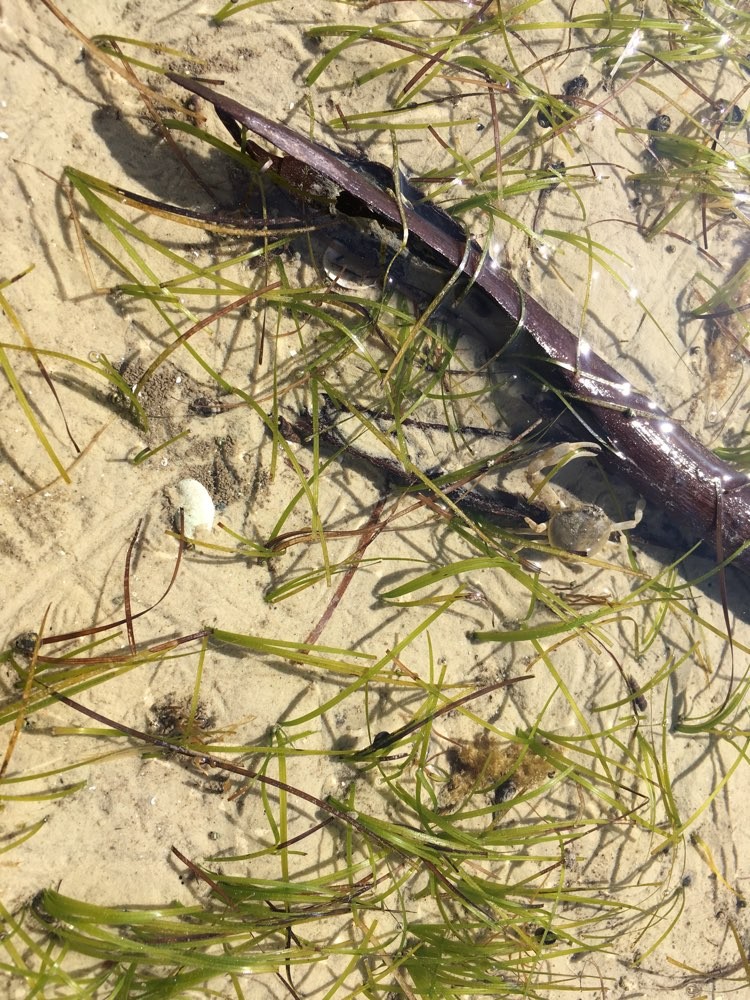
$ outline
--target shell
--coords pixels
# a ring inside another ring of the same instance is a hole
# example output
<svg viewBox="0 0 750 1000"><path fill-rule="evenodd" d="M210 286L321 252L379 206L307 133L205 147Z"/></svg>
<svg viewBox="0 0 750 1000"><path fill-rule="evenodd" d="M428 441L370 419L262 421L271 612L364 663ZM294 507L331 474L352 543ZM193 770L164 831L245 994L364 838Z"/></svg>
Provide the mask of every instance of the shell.
<svg viewBox="0 0 750 1000"><path fill-rule="evenodd" d="M174 488L176 499L176 506L182 508L184 513L184 535L190 538L194 538L199 530L205 533L210 533L213 528L215 513L215 507L210 495L205 487L198 480L191 478L186 478L179 481Z"/></svg>

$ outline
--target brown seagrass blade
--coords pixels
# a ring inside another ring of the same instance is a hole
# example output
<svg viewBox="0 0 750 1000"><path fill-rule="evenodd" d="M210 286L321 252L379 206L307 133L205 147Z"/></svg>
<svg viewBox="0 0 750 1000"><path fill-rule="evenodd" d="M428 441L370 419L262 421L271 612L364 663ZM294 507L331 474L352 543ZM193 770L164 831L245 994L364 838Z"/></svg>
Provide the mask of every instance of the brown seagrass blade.
<svg viewBox="0 0 750 1000"><path fill-rule="evenodd" d="M358 164L197 81L175 74L168 74L174 82L211 103L234 138L241 143L245 130L277 147L285 157L271 156L275 169L302 172L305 183L297 185L298 196L312 200L325 194L338 211L360 214L362 210L405 235L412 253L428 252L442 260L447 268L460 272L496 304L504 314L531 336L537 348L545 379L558 385L579 413L583 412L595 439L608 448L611 466L639 492L685 527L688 533L710 542L720 561L739 551L735 563L750 570L750 478L719 459L677 423L657 404L636 390L616 370L581 341L518 284L509 272L496 265L475 241L466 238L458 225L433 205L418 210L377 181L385 167L365 161ZM509 327L500 314L481 331L493 350L501 349Z"/></svg>

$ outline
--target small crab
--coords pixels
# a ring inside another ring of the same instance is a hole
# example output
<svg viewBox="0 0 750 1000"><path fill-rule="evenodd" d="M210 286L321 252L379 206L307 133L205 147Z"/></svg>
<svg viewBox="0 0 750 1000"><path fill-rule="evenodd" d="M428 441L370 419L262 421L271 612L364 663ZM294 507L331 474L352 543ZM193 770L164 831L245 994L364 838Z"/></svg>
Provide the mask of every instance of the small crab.
<svg viewBox="0 0 750 1000"><path fill-rule="evenodd" d="M532 498L541 504L550 514L548 521L541 523L525 518L527 524L537 534L546 533L550 544L557 548L590 556L597 554L606 544L613 532L630 530L640 523L645 505L643 500L638 501L633 519L614 524L599 506L580 502L564 488L550 486L548 477L543 474L545 469L563 464L572 458L597 456L601 448L597 445L587 442L572 442L551 447L538 453L527 468L526 475L533 492Z"/></svg>

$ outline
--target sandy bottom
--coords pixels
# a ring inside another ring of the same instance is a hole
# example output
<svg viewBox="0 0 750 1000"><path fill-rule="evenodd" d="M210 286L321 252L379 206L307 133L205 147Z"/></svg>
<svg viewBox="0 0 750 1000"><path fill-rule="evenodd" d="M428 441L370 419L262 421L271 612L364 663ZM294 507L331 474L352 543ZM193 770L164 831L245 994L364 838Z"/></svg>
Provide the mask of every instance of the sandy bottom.
<svg viewBox="0 0 750 1000"><path fill-rule="evenodd" d="M535 679L477 701L472 712L507 735L536 723L564 737L609 730L653 778L668 770L674 801L623 790L634 814L616 819L601 798L564 782L516 816L611 822L566 849L565 883L631 902L642 916L613 917L606 951L558 960L557 972L608 997L697 995L693 972L717 976L702 991L737 988L738 938L748 946L749 769L744 754L747 709L732 712L733 740L670 733L678 717L697 719L716 711L746 668L749 596L739 576L730 578L729 616L737 645L732 658L716 581L686 589L662 622L655 601L601 627L604 641L470 644L467 631L516 628L529 612L528 591L495 570L463 581L482 592L482 602L457 601L393 660L394 678L443 676L456 692L530 672ZM140 523L127 577L132 612L155 606L169 585L178 551L172 530L176 484L189 477L206 486L223 525L258 544L268 537L300 485L288 455L275 455L259 414L271 408L270 357L289 378L301 346L292 321L267 326L265 359L259 357L260 312L250 309L246 320L221 318L190 341L202 360L259 403L206 417L195 415L195 400L217 392L205 370L185 349L173 353L141 400L151 423L147 435L130 420L101 375L57 357L45 356L60 408L29 354L6 352L32 407L71 481L61 480L5 380L0 387L0 565L3 649L24 631L59 636L123 618L128 549ZM84 258L60 177L67 164L158 200L205 209L211 204L150 126L137 95L123 80L80 57L81 45L40 5L13 5L2 9L0 277L34 268L4 293L34 346L102 365L103 356L132 384L174 337L150 304L102 291L123 279L91 247ZM0 823L6 844L44 816L44 828L0 859L3 904L13 913L44 887L102 904L154 904L201 895L169 848L196 860L251 853L271 842L259 795L241 794L217 772L147 755L123 737L93 738L75 730L98 724L58 702L30 716L15 745L4 779L80 766L30 783L9 784ZM656 215L653 190L636 202L625 177L644 168L644 145L616 132L621 122L642 128L670 103L651 90L632 85L554 149L581 168L598 163L584 192L590 237L619 256L600 253L590 285L585 337L634 383L665 405L711 447L743 428L747 379L740 356L685 311L729 279L747 252L747 228L726 219L712 233L708 254L699 253L700 214L694 204L673 221L672 234L646 242L638 229ZM218 527L204 539L222 547L188 550L165 600L132 624L139 649L212 627L232 633L330 646L338 659L386 658L435 608L386 605L377 595L426 569L476 554L437 517L390 497L391 528L374 539L337 608L326 618L338 576L271 604L267 593L322 565L319 543L293 547L270 563L233 553L235 541ZM202 719L215 746L262 747L283 734L308 755L288 760L288 780L317 796L344 795L355 772L328 755L334 747L366 746L379 730L394 731L411 719L423 696L416 687L378 684L326 707L354 678L235 645L210 642L201 659L199 641L150 659L77 696L81 702L124 725L167 732L194 692L199 668ZM422 4L381 4L360 11L332 3L269 4L247 11L217 29L204 5L76 2L65 11L88 36L106 32L160 41L206 60L201 72L265 114L307 132L314 112L316 138L332 143L325 121L392 105L406 77L392 74L355 86L351 78L397 55L380 45L356 46L307 89L303 78L324 50L304 36L312 23L371 23L427 17ZM587 255L562 246L549 262L530 252L525 234L497 232L496 239L531 289L578 331ZM617 599L639 585L623 549L612 542L604 555L610 568L543 560L542 582L588 606ZM346 463L322 479L317 504L326 530L363 530L379 498L383 480ZM465 157L493 146L486 94L425 109L431 121L469 120L440 132ZM558 59L547 37L535 50L546 58L535 82L553 92L580 72L590 77L590 101L603 101L602 68L580 44ZM555 191L537 218L538 194L507 205L534 227L585 234L578 205L570 191ZM398 134L403 167L421 174L450 162L433 138L417 132ZM429 759L435 768L447 768L450 740L474 740L479 725L460 714L436 722ZM166 224L159 237L191 246L201 267L238 247ZM683 550L654 542L634 547L639 572L655 576ZM397 820L399 815L373 775L360 784L359 806ZM703 93L734 95L742 89L728 66L714 79L698 64L691 70ZM305 870L342 852L342 832L328 830L299 860ZM9 704L19 696L16 652L0 664L3 699ZM697 116L700 98L664 73L658 85ZM626 696L625 674L649 689L645 711L636 713ZM37 802L12 797L61 789L78 780L85 784L73 795ZM282 531L310 529L310 506L297 504ZM360 537L330 539L333 563L354 553ZM292 836L318 820L314 806L294 808ZM392 163L390 139L362 143L366 155ZM187 430L189 434L140 465L133 457ZM101 651L127 653L128 638L122 627ZM309 471L311 449L292 444L291 455ZM21 345L21 332L5 321L0 340ZM616 506L629 518L637 497L624 491ZM96 239L103 233L78 203L83 224ZM287 274L305 279L304 263L290 259ZM56 656L74 647L61 641L41 648ZM710 570L709 558L690 564L691 577ZM591 490L612 503L601 474ZM736 156L747 155L747 134L740 129ZM491 419L466 405L469 423ZM12 738L10 722L0 734L2 753ZM618 780L626 790L632 777L624 766ZM256 767L263 753L241 755Z"/></svg>

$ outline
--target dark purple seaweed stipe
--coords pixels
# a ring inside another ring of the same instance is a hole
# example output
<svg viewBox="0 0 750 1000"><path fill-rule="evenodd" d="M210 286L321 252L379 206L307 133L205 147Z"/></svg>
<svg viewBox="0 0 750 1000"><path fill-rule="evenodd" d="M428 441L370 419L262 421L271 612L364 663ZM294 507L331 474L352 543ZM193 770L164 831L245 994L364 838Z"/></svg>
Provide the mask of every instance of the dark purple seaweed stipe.
<svg viewBox="0 0 750 1000"><path fill-rule="evenodd" d="M555 381L585 415L598 440L609 449L612 467L651 503L664 510L694 536L707 541L721 558L727 558L750 539L750 478L720 460L669 417L663 409L633 388L618 372L567 329L536 300L522 290L510 274L494 264L474 241L467 241L456 225L445 224L439 211L419 213L406 203L399 203L373 180L373 173L356 168L334 152L189 78L169 73L172 81L212 103L223 121L233 120L366 206L370 213L402 229L405 220L412 239L443 259L446 265L460 270L532 338L541 354L546 376ZM483 334L494 351L502 347L506 335L503 323L489 321ZM750 571L750 546L734 562Z"/></svg>

